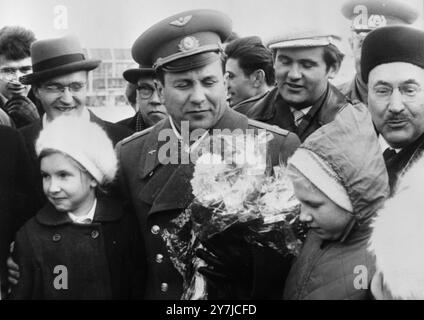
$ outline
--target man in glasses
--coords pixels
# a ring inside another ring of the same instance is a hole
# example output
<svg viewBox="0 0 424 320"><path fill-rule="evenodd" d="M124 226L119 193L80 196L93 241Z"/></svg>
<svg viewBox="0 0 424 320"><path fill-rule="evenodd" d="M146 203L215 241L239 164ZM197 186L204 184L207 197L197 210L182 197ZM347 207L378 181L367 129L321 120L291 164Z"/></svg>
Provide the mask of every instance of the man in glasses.
<svg viewBox="0 0 424 320"><path fill-rule="evenodd" d="M424 32L407 26L388 26L371 32L364 41L361 59L362 80L368 84L368 106L375 126L380 135L382 146L389 146L383 153L389 177L390 191L395 192L397 180L412 162L421 155L424 149L424 52L423 48L424 38Z"/></svg>
<svg viewBox="0 0 424 320"><path fill-rule="evenodd" d="M418 18L418 11L405 1L399 0L347 0L342 7L342 14L348 19L352 21L351 30L349 41L355 61L355 75L352 80L339 86L338 89L351 100L358 100L363 103L367 104L367 86L362 80L360 76L361 72L360 66L361 60L361 52L362 44L367 34L373 30L387 25L406 24L412 24Z"/></svg>
<svg viewBox="0 0 424 320"><path fill-rule="evenodd" d="M98 67L101 61L97 60L86 59L77 38L69 36L67 37L35 41L31 48L31 53L33 72L20 78L21 82L26 85L32 85L35 97L39 101L45 112L42 118L32 124L21 129L36 171L39 176L38 164L35 151L35 142L43 126L48 122L60 116L75 116L80 117L81 121L88 120L96 123L104 129L114 144L130 135L133 131L119 125L104 121L97 117L85 106L87 94L88 72ZM38 178L38 196L40 208L46 200L42 190L41 177Z"/></svg>
<svg viewBox="0 0 424 320"><path fill-rule="evenodd" d="M131 84L136 85L136 102L134 107L136 112L135 116L118 122L118 124L125 126L137 132L149 128L167 116L167 112L165 107L160 100L155 84L155 73L153 68L143 68L140 66L139 68L129 69L123 73L123 77Z"/></svg>
<svg viewBox="0 0 424 320"><path fill-rule="evenodd" d="M30 45L36 40L33 32L18 26L7 26L0 29L0 106L9 116L12 120L10 124L18 128L28 124L39 118L39 111L32 101L27 96L31 86L22 84L19 80L20 76L26 75L32 72L32 67L30 55Z"/></svg>

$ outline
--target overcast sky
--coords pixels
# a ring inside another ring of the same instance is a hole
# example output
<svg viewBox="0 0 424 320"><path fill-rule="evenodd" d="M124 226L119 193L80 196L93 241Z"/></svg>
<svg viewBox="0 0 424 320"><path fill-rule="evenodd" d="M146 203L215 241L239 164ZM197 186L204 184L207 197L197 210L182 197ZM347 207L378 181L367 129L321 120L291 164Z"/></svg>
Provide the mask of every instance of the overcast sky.
<svg viewBox="0 0 424 320"><path fill-rule="evenodd" d="M235 30L240 36L255 35L260 36L266 40L286 30L299 26L317 27L324 26L333 28L344 35L348 33L349 22L341 15L340 10L343 0L168 0L37 0L0 0L0 26L15 24L22 25L34 30L39 38L53 37L68 33L76 33L86 47L114 47L123 48L130 47L136 38L151 25L163 18L181 11L198 8L207 8L220 10L226 13L232 18ZM403 0L415 5L422 13L423 5L423 0ZM423 22L421 14L417 25L423 27ZM60 19L65 16L63 8L65 8L67 19Z"/></svg>
<svg viewBox="0 0 424 320"><path fill-rule="evenodd" d="M257 35L263 38L265 42L271 38L294 28L321 28L325 27L338 32L344 39L344 52L346 56L341 69L334 82L339 83L347 81L351 78L354 72L354 64L351 52L347 42L347 38L349 34L350 21L344 18L340 11L344 0L148 0L0 0L0 27L4 25L21 25L31 29L35 32L38 39L60 36L66 34L76 34L84 47L95 48L130 48L137 37L150 26L162 19L182 11L201 8L216 9L228 14L233 21L233 29L241 36ZM420 15L415 25L420 28L424 28L423 16L424 0L401 0L408 2L419 10Z"/></svg>

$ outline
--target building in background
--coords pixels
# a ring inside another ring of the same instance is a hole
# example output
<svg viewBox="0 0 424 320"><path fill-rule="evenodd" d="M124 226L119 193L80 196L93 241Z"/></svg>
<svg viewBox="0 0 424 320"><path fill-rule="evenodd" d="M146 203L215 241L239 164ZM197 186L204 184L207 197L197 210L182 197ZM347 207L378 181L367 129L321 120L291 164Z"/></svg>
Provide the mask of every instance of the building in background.
<svg viewBox="0 0 424 320"><path fill-rule="evenodd" d="M91 107L123 106L127 105L124 94L126 85L126 81L122 78L122 73L127 69L134 67L134 62L132 59L130 49L104 48L87 48L85 51L85 55L93 59L100 59L102 62L99 67L89 74L88 98L87 105Z"/></svg>

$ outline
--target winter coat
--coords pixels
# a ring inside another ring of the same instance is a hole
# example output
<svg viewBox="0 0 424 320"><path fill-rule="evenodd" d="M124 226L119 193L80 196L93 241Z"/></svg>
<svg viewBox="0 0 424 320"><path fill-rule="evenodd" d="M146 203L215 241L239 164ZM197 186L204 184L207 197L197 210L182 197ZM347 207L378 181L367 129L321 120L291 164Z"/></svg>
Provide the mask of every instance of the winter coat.
<svg viewBox="0 0 424 320"><path fill-rule="evenodd" d="M354 219L349 223L340 239L335 241L324 241L317 237L315 233L310 232L299 256L291 268L286 284L284 295L284 299L366 299L369 295L369 286L374 270L373 256L367 251L367 242L370 236L370 223L377 210L382 206L388 194L388 179L381 151L369 112L364 105L359 104L351 108L344 108L336 117L334 121L322 127L309 137L301 147L310 150L327 162L337 175L345 188L353 207L353 213Z"/></svg>
<svg viewBox="0 0 424 320"><path fill-rule="evenodd" d="M355 77L350 81L337 86L337 89L343 94L351 101L359 101L364 104L367 105L368 103L367 98L368 100L368 89L367 85L363 82L358 74L355 74Z"/></svg>
<svg viewBox="0 0 424 320"><path fill-rule="evenodd" d="M137 223L132 215L122 210L121 205L111 199L98 199L93 221L89 224L74 224L66 213L59 212L49 203L24 225L17 234L15 243L14 258L20 269L20 276L18 284L12 288L11 299L141 299L144 294L144 278L145 267L144 248Z"/></svg>
<svg viewBox="0 0 424 320"><path fill-rule="evenodd" d="M389 177L389 183L391 192L391 196L395 192L398 179L408 168L417 159L422 155L424 148L424 133L415 141L409 145L401 149L396 155L389 157L385 158L385 162L387 170Z"/></svg>
<svg viewBox="0 0 424 320"><path fill-rule="evenodd" d="M393 196L387 200L384 206L378 213L372 224L373 229L369 248L376 258L376 266L379 273L373 280L372 293L378 299L424 299L424 256L422 248L422 235L424 227L424 217L423 213L424 203L423 191L424 169L424 158L422 153L413 160L399 180L398 185Z"/></svg>
<svg viewBox="0 0 424 320"><path fill-rule="evenodd" d="M156 300L163 299L167 300L180 298L183 292L183 280L182 276L173 265L167 250L166 244L162 237L163 230L170 227L170 221L178 216L193 200L192 189L190 183L193 173L193 164L163 165L158 161L159 148L170 141L162 141L158 139L159 132L166 129L172 132L169 119L160 122L155 126L134 135L118 144L117 151L121 166L120 178L124 193L128 195L128 202L138 217L146 246L148 263L148 281L146 291L146 298ZM281 160L285 161L301 143L294 133L251 120L227 107L227 109L223 116L213 129L256 129L267 129L274 137L268 148L274 166ZM272 273L269 268L280 270L285 267L275 263L271 265L263 263L266 261L278 261L284 264L288 261L281 261L277 258L268 258L266 253L256 260L256 266L262 270L256 273L257 282L254 286L258 292L271 296L275 293L261 287L270 282L262 281L262 276L267 276ZM281 290L283 275L279 274L279 277L274 279L277 289Z"/></svg>
<svg viewBox="0 0 424 320"><path fill-rule="evenodd" d="M320 127L327 123L332 122L339 110L350 104L346 97L337 90L333 85L329 84L327 90L319 100L312 106L307 115L304 116L298 126L295 125L293 115L288 104L283 99L279 93L277 86L264 96L254 100L250 99L237 105L234 110L243 114L249 118L270 124L279 126L279 127L290 131L296 133L302 142L311 134Z"/></svg>
<svg viewBox="0 0 424 320"><path fill-rule="evenodd" d="M17 130L4 126L0 126L0 227L0 281L3 287L8 284L7 277L6 260L9 254L9 250L10 244L13 240L16 232L19 228L29 217L33 216L34 201L33 197L35 186L32 168L29 157L23 138Z"/></svg>

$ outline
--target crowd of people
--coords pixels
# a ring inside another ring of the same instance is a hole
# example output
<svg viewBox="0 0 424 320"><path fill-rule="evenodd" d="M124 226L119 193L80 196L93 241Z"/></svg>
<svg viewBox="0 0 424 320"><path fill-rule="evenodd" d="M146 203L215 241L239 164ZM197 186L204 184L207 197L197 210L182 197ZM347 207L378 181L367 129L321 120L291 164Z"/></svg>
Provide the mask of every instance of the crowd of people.
<svg viewBox="0 0 424 320"><path fill-rule="evenodd" d="M187 208L193 208L194 198L191 182L195 163L183 161L184 152L193 152L208 134L240 132L267 133L267 167L271 175L277 166L284 165L300 209L297 215L302 231L297 234L302 247L297 254L283 255L276 249L243 239L243 225L232 227L210 239L203 239L195 254L202 264L196 271L206 280L207 299L424 299L424 276L419 248L419 244L420 210L420 182L424 176L422 153L424 146L424 31L410 26L418 17L418 11L401 0L347 0L341 12L352 21L350 42L354 55L356 69L351 81L337 87L331 83L342 65L344 56L338 32L313 28L277 34L267 45L257 36L239 37L232 28L231 18L219 11L204 9L182 12L157 22L138 37L131 49L132 57L140 67L124 71L123 78L128 82L125 94L136 115L114 124L98 118L86 106L88 73L100 65L100 60L87 59L76 36L36 40L34 33L21 27L0 28L0 275L1 299L139 299L174 300L186 296L187 281L170 249L166 235ZM175 162L164 161L164 147L177 154ZM356 19L358 6L367 10L367 19Z"/></svg>

